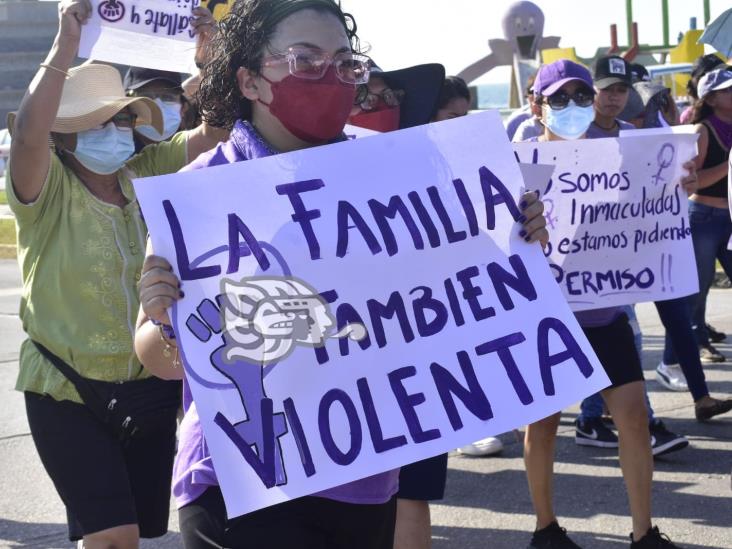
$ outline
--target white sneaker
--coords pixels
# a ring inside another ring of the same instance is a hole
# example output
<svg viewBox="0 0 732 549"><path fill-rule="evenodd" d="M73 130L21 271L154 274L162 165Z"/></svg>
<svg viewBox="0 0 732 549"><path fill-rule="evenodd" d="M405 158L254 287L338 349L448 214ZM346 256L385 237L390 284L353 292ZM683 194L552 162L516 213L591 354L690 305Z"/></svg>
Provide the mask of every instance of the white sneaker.
<svg viewBox="0 0 732 549"><path fill-rule="evenodd" d="M682 370L678 364L667 365L663 362L661 362L656 369L656 381L669 390L682 392L688 390L688 385Z"/></svg>
<svg viewBox="0 0 732 549"><path fill-rule="evenodd" d="M493 437L488 437L457 449L458 452L466 455L475 456L487 456L500 453L503 449L503 445L499 438Z"/></svg>

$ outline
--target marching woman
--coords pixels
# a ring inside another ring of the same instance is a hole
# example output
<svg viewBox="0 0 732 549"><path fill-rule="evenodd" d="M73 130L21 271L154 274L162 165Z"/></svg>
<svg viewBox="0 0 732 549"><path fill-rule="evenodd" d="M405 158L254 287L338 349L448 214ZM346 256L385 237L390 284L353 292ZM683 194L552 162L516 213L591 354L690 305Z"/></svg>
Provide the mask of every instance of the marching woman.
<svg viewBox="0 0 732 549"><path fill-rule="evenodd" d="M63 0L59 6L59 30L52 47L30 85L17 113L8 117L12 140L6 188L8 201L17 221L18 253L23 281L20 317L28 337L21 345L17 389L24 392L31 434L43 464L67 510L70 540L82 540L84 548L136 548L140 537L158 537L167 531L171 472L175 445L176 413L180 400L180 387L151 378L133 351L134 322L139 306L137 287L143 260L146 229L129 179L134 176L160 175L176 171L192 158L215 145L203 129L177 134L168 142L150 147L134 158L133 128L146 124L162 132L161 109L147 97L126 97L119 72L109 65L90 64L69 68L77 54L81 29L92 11L88 0Z"/></svg>
<svg viewBox="0 0 732 549"><path fill-rule="evenodd" d="M185 168L192 169L255 159L346 139L342 131L356 98L356 86L368 83L370 60L359 54L355 22L351 16L342 12L336 0L236 0L211 42L211 57L203 70L200 92L202 110L212 124L232 129L230 139ZM178 504L181 530L186 548L225 547L392 549L393 543L398 470L389 471L316 494L282 503L228 521L222 496L190 392L184 391L185 410L174 476L174 491ZM156 375L170 380L182 377L182 368L176 366L170 348L175 345L167 310L180 296L178 281L165 259L151 255L146 259L140 287L141 309L134 345L143 363ZM526 198L527 239L546 238L541 205L533 194Z"/></svg>

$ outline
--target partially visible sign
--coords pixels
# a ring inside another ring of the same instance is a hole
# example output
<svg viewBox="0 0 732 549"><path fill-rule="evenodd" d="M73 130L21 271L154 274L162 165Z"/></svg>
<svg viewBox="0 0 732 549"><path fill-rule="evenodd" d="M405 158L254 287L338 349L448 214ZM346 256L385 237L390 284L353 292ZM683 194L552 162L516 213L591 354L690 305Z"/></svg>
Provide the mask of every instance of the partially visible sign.
<svg viewBox="0 0 732 549"><path fill-rule="evenodd" d="M620 138L565 141L513 143L519 162L555 165L554 175L540 184L534 183L530 188L539 191L544 201L551 241L546 251L556 278L573 310L579 311L647 301L666 300L698 292L696 269L688 269L695 262L688 217L686 193L678 184L685 171L681 165L696 156L696 136L683 132L646 133L639 131Z"/></svg>
<svg viewBox="0 0 732 549"><path fill-rule="evenodd" d="M79 52L80 57L118 64L189 73L194 71L195 37L194 30L191 25L192 9L200 4L200 0L91 0L93 14L87 24L83 26Z"/></svg>

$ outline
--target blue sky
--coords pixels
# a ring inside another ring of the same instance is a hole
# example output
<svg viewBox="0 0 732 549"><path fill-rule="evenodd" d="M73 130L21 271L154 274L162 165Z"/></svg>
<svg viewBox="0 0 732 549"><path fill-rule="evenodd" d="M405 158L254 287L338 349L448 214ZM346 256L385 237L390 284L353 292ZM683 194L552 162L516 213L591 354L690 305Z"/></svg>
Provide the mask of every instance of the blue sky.
<svg viewBox="0 0 732 549"><path fill-rule="evenodd" d="M488 53L488 38L503 38L501 20L505 10L514 2L507 0L342 0L343 7L355 16L362 41L371 44L370 54L383 69L393 69L426 62L440 62L446 66L448 74L454 74ZM592 56L598 46L609 46L610 38L609 25L617 22L619 43L626 44L625 0L533 0L543 10L545 17L544 35L562 36L560 47L574 46L580 56ZM639 25L640 42L657 44L662 41L661 0L633 0L634 19ZM696 16L700 29L703 25L703 0L668 0L670 40L674 43L679 32L688 30L690 17ZM732 5L729 0L710 0L712 20ZM495 70L480 82L505 81L507 77L505 71Z"/></svg>

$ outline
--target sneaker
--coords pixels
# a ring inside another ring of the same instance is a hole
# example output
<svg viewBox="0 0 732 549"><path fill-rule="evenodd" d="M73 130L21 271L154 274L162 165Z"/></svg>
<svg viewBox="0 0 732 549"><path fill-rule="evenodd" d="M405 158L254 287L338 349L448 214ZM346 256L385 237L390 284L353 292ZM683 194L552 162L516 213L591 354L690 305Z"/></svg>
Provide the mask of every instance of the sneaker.
<svg viewBox="0 0 732 549"><path fill-rule="evenodd" d="M639 541L633 541L632 533L630 536L631 542L630 549L682 549L681 547L671 542L669 538L658 530L658 527L654 527L649 529L645 536Z"/></svg>
<svg viewBox="0 0 732 549"><path fill-rule="evenodd" d="M717 331L715 328L708 324L705 324L706 328L709 339L712 343L718 343L724 341L727 337L725 333Z"/></svg>
<svg viewBox="0 0 732 549"><path fill-rule="evenodd" d="M493 455L500 453L503 449L503 445L500 439L493 437L489 437L464 446L457 449L459 453L471 456L480 456L478 457Z"/></svg>
<svg viewBox="0 0 732 549"><path fill-rule="evenodd" d="M615 433L605 425L601 418L592 418L581 420L578 418L575 422L575 441L577 445L607 448L618 448L618 439Z"/></svg>
<svg viewBox="0 0 732 549"><path fill-rule="evenodd" d="M695 405L695 416L698 421L706 421L717 415L726 413L732 410L732 399L722 400L712 398L710 402L705 405L700 402Z"/></svg>
<svg viewBox="0 0 732 549"><path fill-rule="evenodd" d="M700 359L702 363L718 363L725 362L726 359L724 355L719 352L715 347L708 343L708 344L699 346L700 355Z"/></svg>
<svg viewBox="0 0 732 549"><path fill-rule="evenodd" d="M560 527L555 520L548 526L540 530L535 531L533 535L528 549L582 549L576 544L568 537L564 528Z"/></svg>
<svg viewBox="0 0 732 549"><path fill-rule="evenodd" d="M660 419L654 419L649 424L649 429L651 436L651 440L652 452L654 457L666 454L686 448L690 443L684 436L676 434L668 430L664 424Z"/></svg>
<svg viewBox="0 0 732 549"><path fill-rule="evenodd" d="M683 372L678 364L666 364L662 361L656 369L656 381L664 387L672 391L678 391L682 392L688 390L688 386Z"/></svg>

